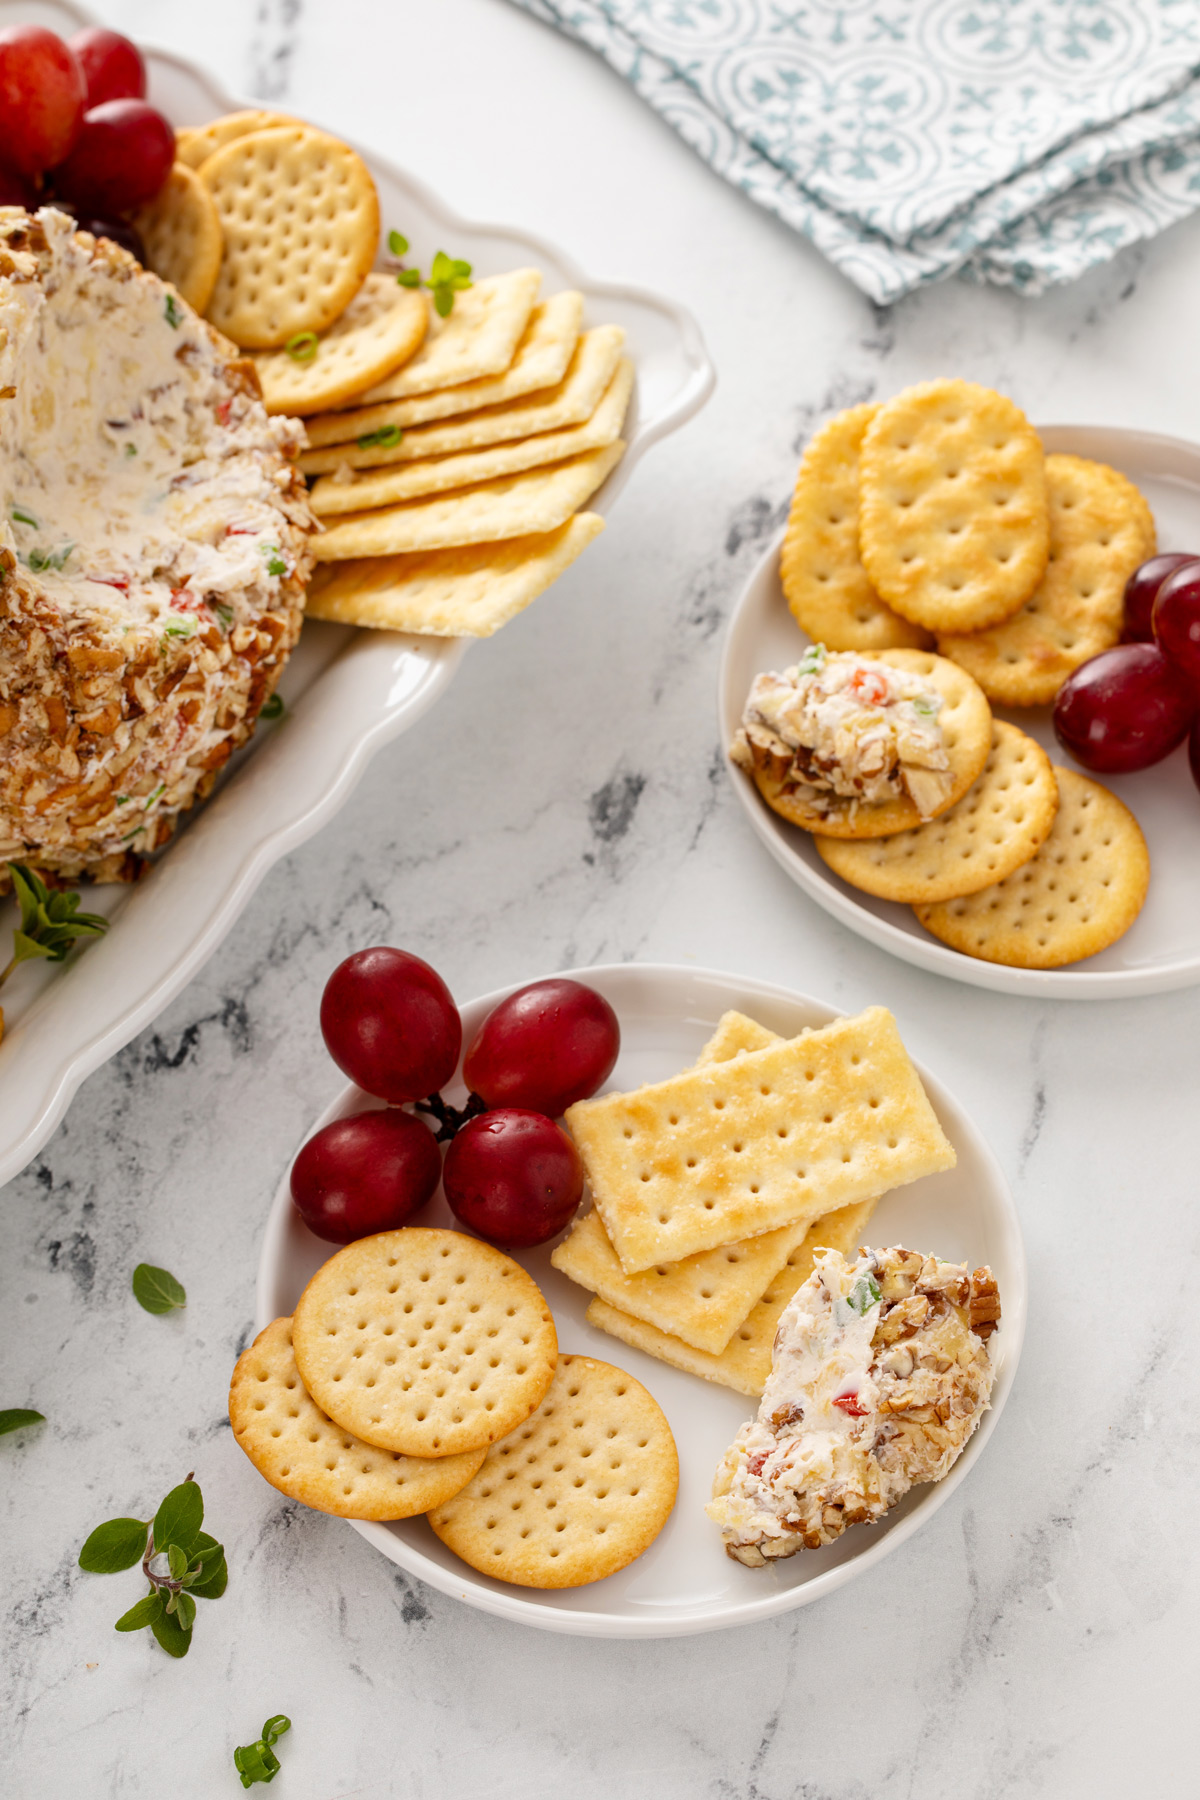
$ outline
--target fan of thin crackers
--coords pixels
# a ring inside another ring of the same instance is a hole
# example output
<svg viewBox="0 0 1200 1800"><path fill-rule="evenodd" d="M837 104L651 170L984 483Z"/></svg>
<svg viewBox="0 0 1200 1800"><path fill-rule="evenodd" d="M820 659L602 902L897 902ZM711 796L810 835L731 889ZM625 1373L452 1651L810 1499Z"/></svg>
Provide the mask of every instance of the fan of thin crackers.
<svg viewBox="0 0 1200 1800"><path fill-rule="evenodd" d="M311 503L323 527L313 546L319 565L307 598L310 615L331 621L438 636L489 636L543 592L603 529L603 518L585 508L625 450L621 433L634 385L619 326L583 327L583 295L571 290L541 298L538 269L517 269L445 289L448 310L432 306L415 270L379 265L380 209L371 173L351 146L288 115L250 108L178 133L176 167L162 193L139 219L151 266L254 360L267 409L304 418L311 446L300 464L313 483Z"/></svg>
<svg viewBox="0 0 1200 1800"><path fill-rule="evenodd" d="M905 390L886 403L859 405L834 417L809 443L798 473L781 558L782 587L796 623L828 649L893 660L930 645L972 679L989 703L1010 708L1050 704L1073 669L1120 640L1127 578L1156 550L1155 520L1143 495L1123 473L1077 456L1044 453L1035 431L1010 398L970 382L945 378ZM1053 766L1039 745L1012 723L992 719L986 759L967 789L934 819L897 832L868 808L838 837L785 805L758 771L755 779L768 802L792 821L814 830L820 856L843 881L878 898L911 904L923 927L965 954L1028 968L1054 968L1097 953L1128 930L1144 902L1150 874L1144 839L1133 815L1101 785Z"/></svg>
<svg viewBox="0 0 1200 1800"><path fill-rule="evenodd" d="M953 1166L956 1154L942 1131L890 1013L878 1007L786 1041L743 1013L726 1013L693 1068L656 1085L577 1104L566 1115L588 1173L594 1204L552 1254L553 1266L592 1293L587 1322L662 1361L748 1395L760 1395L770 1370L773 1341L782 1310L811 1272L816 1250L834 1247L849 1255L859 1243L878 1200L886 1190Z"/></svg>

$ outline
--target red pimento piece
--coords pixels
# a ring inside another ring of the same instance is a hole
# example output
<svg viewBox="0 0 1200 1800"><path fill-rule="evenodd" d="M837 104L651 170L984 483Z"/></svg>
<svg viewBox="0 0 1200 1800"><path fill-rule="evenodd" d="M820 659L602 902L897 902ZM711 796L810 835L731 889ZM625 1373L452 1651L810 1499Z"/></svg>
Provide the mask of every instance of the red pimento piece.
<svg viewBox="0 0 1200 1800"><path fill-rule="evenodd" d="M887 702L888 689L885 680L875 671L859 669L852 677L848 685L857 698L866 705L882 706Z"/></svg>
<svg viewBox="0 0 1200 1800"><path fill-rule="evenodd" d="M224 427L228 425L232 406L232 398L227 398L218 404L216 411L216 416L219 424Z"/></svg>
<svg viewBox="0 0 1200 1800"><path fill-rule="evenodd" d="M756 1477L760 1475L768 1457L769 1452L759 1452L750 1456L747 1460L747 1470L750 1475Z"/></svg>
<svg viewBox="0 0 1200 1800"><path fill-rule="evenodd" d="M849 1392L834 1397L832 1404L852 1417L858 1418L867 1416L869 1409L860 1404L858 1392Z"/></svg>

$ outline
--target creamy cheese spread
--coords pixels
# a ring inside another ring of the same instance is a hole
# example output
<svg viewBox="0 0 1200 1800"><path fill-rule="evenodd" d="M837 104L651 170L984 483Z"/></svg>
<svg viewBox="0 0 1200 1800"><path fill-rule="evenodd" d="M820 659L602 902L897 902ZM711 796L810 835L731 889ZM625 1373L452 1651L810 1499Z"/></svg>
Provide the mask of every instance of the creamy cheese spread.
<svg viewBox="0 0 1200 1800"><path fill-rule="evenodd" d="M292 461L302 438L296 422L268 416L237 353L158 280L51 208L29 217L0 208L0 563L8 572L0 588L0 856L23 855L46 866L85 864L150 847L249 728L298 632L311 520Z"/></svg>
<svg viewBox="0 0 1200 1800"><path fill-rule="evenodd" d="M779 1319L771 1371L757 1417L743 1426L718 1470L708 1514L720 1526L729 1554L751 1566L833 1541L849 1524L879 1520L913 1485L942 1477L961 1451L987 1405L994 1373L986 1342L999 1320L999 1304L989 1270L975 1270L897 1248L862 1252L850 1262L835 1250L817 1251L812 1272Z"/></svg>
<svg viewBox="0 0 1200 1800"><path fill-rule="evenodd" d="M852 652L829 653L819 644L811 646L802 662L782 672L761 673L754 679L731 754L738 766L771 774L785 793L794 794L818 813L910 797L922 819L931 818L951 793L953 784L939 716L944 701L937 689L916 674Z"/></svg>

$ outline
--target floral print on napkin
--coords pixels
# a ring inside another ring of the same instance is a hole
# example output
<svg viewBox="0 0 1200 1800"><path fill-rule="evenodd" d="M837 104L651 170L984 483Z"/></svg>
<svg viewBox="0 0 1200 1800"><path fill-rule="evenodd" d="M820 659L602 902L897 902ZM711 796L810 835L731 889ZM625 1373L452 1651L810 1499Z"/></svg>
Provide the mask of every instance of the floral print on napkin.
<svg viewBox="0 0 1200 1800"><path fill-rule="evenodd" d="M1127 245L1153 235L1200 206L1200 6L1193 0L786 0L515 0L516 4L594 49L631 84L717 172L806 236L873 300L884 303L954 271L1035 293L1077 276Z"/></svg>

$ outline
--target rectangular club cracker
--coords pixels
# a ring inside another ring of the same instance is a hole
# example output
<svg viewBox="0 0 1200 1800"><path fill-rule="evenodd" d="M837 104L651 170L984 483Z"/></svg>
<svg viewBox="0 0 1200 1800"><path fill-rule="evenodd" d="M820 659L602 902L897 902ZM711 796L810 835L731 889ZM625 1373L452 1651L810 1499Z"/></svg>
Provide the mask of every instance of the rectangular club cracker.
<svg viewBox="0 0 1200 1800"><path fill-rule="evenodd" d="M719 1355L708 1354L616 1308L599 1297L590 1303L586 1321L630 1346L682 1370L751 1396L760 1396L770 1372L775 1334L784 1308L812 1271L815 1250L833 1247L848 1256L861 1242L877 1200L869 1199L839 1209L814 1222L769 1287Z"/></svg>
<svg viewBox="0 0 1200 1800"><path fill-rule="evenodd" d="M601 326L582 335L564 379L554 388L473 413L429 423L404 432L397 442L384 445L356 441L305 451L298 460L302 472L309 476L329 473L340 468L365 469L387 467L480 448L487 445L518 440L581 423L590 418L610 384L620 359L624 333L620 326Z"/></svg>
<svg viewBox="0 0 1200 1800"><path fill-rule="evenodd" d="M583 295L575 290L567 290L536 305L509 367L500 374L395 401L366 404L313 419L307 428L311 448L355 441L361 435L393 424L404 429L434 420L501 404L558 384L566 373L582 327Z"/></svg>
<svg viewBox="0 0 1200 1800"><path fill-rule="evenodd" d="M690 1071L628 1094L612 1094L572 1106L565 1117L583 1158L597 1208L627 1275L803 1220L953 1166L955 1159L887 1009L876 1007L797 1038Z"/></svg>
<svg viewBox="0 0 1200 1800"><path fill-rule="evenodd" d="M363 405L429 392L499 374L510 366L536 301L541 279L538 269L524 268L481 280L455 295L453 309L443 321L432 309L428 333L420 349L407 364L361 396Z"/></svg>
<svg viewBox="0 0 1200 1800"><path fill-rule="evenodd" d="M489 637L548 588L605 526L599 515L584 512L576 515L555 531L542 535L412 554L323 564L316 570L305 605L308 616L361 626L440 636Z"/></svg>
<svg viewBox="0 0 1200 1800"><path fill-rule="evenodd" d="M312 552L318 562L385 556L465 544L491 542L554 531L585 505L620 459L626 445L620 440L611 446L564 462L428 500L352 515L311 539Z"/></svg>
<svg viewBox="0 0 1200 1800"><path fill-rule="evenodd" d="M576 1223L569 1237L556 1247L550 1260L561 1272L619 1310L669 1333L699 1350L718 1355L809 1230L806 1221L742 1241L730 1243L674 1263L659 1265L631 1276L625 1274L595 1209Z"/></svg>
<svg viewBox="0 0 1200 1800"><path fill-rule="evenodd" d="M633 364L627 359L620 360L607 390L590 418L581 424L520 440L417 462L375 469L342 480L340 474L321 476L309 496L313 509L320 519L367 510L434 493L448 491L557 462L612 444L620 436L633 385Z"/></svg>
<svg viewBox="0 0 1200 1800"><path fill-rule="evenodd" d="M743 1052L759 1050L783 1040L775 1033L748 1016L735 1010L731 1010L722 1015L712 1036L703 1047L697 1059L696 1067L727 1060Z"/></svg>
<svg viewBox="0 0 1200 1800"><path fill-rule="evenodd" d="M551 1263L568 1277L622 1311L707 1352L719 1353L806 1233L805 1222L720 1247L674 1263L665 1263L631 1276L625 1274L595 1208L578 1221L569 1236L552 1252ZM744 1014L732 1010L723 1015L713 1035L700 1051L697 1067L782 1041L778 1036Z"/></svg>

